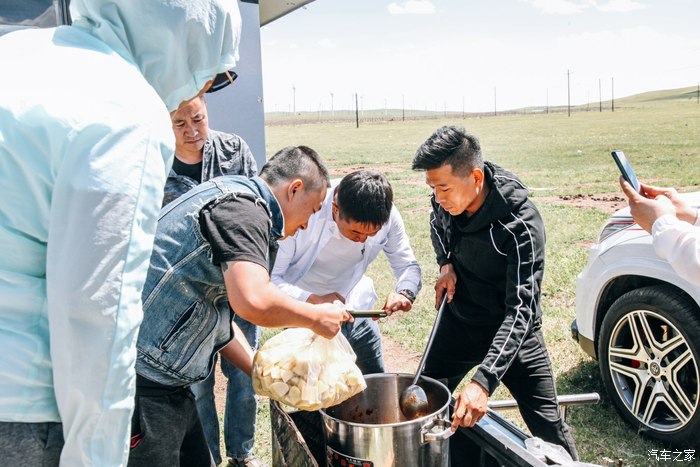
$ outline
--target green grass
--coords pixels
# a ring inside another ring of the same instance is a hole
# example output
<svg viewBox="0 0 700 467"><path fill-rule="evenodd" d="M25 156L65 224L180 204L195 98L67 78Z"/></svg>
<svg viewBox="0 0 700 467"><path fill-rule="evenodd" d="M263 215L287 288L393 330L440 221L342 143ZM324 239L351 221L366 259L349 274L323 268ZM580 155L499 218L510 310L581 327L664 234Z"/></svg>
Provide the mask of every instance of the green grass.
<svg viewBox="0 0 700 467"><path fill-rule="evenodd" d="M604 457L623 460L624 465L647 465L648 450L661 448L661 444L641 437L624 424L606 397L597 366L570 337L570 325L575 315L575 280L587 261L587 249L608 214L594 208L578 208L560 203L557 197L576 194L588 195L619 192L618 173L609 153L613 149L624 149L641 179L661 185L681 187L681 191L697 189L700 182L700 108L689 88L642 95L617 101L615 112L599 112L595 105L588 112L536 114L523 114L447 120L440 119L363 123L356 129L353 121L287 125L267 125L267 157L283 146L304 144L317 150L327 163L333 175L338 176L358 168L370 168L386 172L394 187L396 203L403 216L417 257L423 269L423 289L412 312L382 320L382 332L411 349L422 352L435 316L433 286L437 273L427 227L429 189L423 184L423 175L410 170L411 159L417 147L441 124L459 124L480 137L486 158L514 171L533 189L533 197L544 217L548 242L543 298L545 336L557 377L559 392L563 394L598 392L603 397L598 405L570 408L569 418L582 460L600 463ZM384 256L374 262L369 272L381 297L394 287L394 280ZM263 406L260 416L256 452L270 463L269 421ZM508 418L522 425L517 414L506 413ZM496 398L510 397L505 390L498 390Z"/></svg>

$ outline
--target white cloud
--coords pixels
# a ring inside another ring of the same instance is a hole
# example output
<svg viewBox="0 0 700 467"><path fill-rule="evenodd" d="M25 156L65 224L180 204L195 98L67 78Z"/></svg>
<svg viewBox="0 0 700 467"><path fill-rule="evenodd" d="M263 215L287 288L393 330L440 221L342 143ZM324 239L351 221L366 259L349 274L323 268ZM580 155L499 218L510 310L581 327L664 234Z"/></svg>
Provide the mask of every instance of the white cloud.
<svg viewBox="0 0 700 467"><path fill-rule="evenodd" d="M597 0L520 0L530 4L544 14L555 15L569 15L578 14L589 8L593 8L602 12L627 12L637 10L645 9L649 6L637 0L609 0L601 2Z"/></svg>
<svg viewBox="0 0 700 467"><path fill-rule="evenodd" d="M590 6L591 2L587 1L582 2L578 1L560 0L523 0L529 3L544 14L557 15L567 15L578 14Z"/></svg>
<svg viewBox="0 0 700 467"><path fill-rule="evenodd" d="M648 7L646 4L632 0L609 0L606 4L595 5L596 9L605 12L625 12L644 9Z"/></svg>
<svg viewBox="0 0 700 467"><path fill-rule="evenodd" d="M388 5L387 8L390 14L431 14L435 12L435 7L431 1L425 0L408 0L401 2L393 2Z"/></svg>
<svg viewBox="0 0 700 467"><path fill-rule="evenodd" d="M327 38L325 38L318 41L318 45L322 48L327 49L331 49L336 47L336 44L331 40Z"/></svg>

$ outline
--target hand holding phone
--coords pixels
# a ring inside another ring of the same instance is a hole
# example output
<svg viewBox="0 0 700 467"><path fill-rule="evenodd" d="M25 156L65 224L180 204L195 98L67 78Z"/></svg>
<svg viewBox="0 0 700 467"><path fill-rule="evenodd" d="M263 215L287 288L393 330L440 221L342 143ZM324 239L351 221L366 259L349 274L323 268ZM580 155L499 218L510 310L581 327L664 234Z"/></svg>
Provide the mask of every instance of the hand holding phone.
<svg viewBox="0 0 700 467"><path fill-rule="evenodd" d="M634 189L637 193L643 194L641 190L641 186L631 165L623 152L615 150L617 151L612 151L611 155L615 161L623 177Z"/></svg>

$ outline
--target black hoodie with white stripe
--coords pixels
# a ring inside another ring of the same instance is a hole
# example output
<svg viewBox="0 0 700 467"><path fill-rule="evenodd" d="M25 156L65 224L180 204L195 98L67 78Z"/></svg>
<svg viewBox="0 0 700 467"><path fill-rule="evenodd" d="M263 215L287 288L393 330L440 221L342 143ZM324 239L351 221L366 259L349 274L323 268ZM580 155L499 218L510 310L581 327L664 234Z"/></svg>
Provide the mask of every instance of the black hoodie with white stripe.
<svg viewBox="0 0 700 467"><path fill-rule="evenodd" d="M517 353L526 335L531 331L533 324L541 322L540 295L545 253L545 230L540 214L528 196L529 189L512 173L490 162L484 162L485 182L491 188L483 204L470 218L463 214L454 217L445 211L432 199L433 211L431 215L431 238L439 266L452 263L457 275L456 291L448 310L466 324L499 327L489 350L472 378L492 394Z"/></svg>

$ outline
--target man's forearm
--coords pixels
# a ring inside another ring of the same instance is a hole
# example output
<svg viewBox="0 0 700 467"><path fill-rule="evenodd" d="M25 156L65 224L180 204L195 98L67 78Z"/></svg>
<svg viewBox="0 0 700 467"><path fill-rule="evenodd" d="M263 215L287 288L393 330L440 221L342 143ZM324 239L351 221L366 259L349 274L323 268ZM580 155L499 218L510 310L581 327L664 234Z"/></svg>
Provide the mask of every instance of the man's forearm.
<svg viewBox="0 0 700 467"><path fill-rule="evenodd" d="M266 269L258 264L244 261L226 263L226 268L222 266L229 304L236 313L244 319L254 324L266 327L303 327L327 338L335 336L340 329L341 323L351 318L343 308L328 304L321 304L315 305L293 299L271 283Z"/></svg>
<svg viewBox="0 0 700 467"><path fill-rule="evenodd" d="M241 329L232 320L231 324L233 329L234 336L233 340L226 345L220 352L221 356L230 362L250 376L252 368L254 353L245 336Z"/></svg>
<svg viewBox="0 0 700 467"><path fill-rule="evenodd" d="M272 283L258 290L255 297L247 301L249 306L234 306L234 310L244 319L254 324L265 327L302 327L311 328L314 322L314 310L311 304L291 298Z"/></svg>

